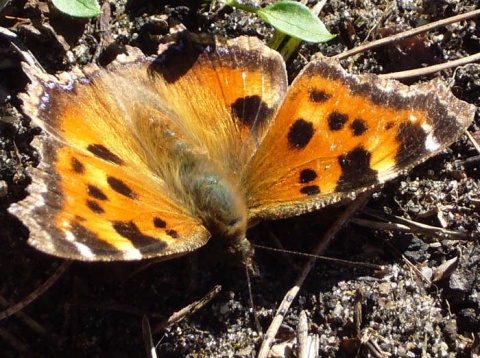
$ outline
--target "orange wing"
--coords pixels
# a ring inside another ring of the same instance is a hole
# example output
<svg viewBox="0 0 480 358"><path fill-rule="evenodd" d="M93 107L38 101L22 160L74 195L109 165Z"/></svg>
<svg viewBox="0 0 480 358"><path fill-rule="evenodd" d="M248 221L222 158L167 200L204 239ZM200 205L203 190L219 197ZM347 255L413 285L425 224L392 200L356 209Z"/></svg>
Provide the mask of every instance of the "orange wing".
<svg viewBox="0 0 480 358"><path fill-rule="evenodd" d="M168 84L168 91L177 92L178 96L170 96L169 100L176 101L174 107L186 111L186 117L195 121L194 126L198 130L198 122L205 126L209 133L215 133L222 129L218 127L220 123L212 111L212 102L218 101L217 106L224 108L229 112L224 118L234 118L236 130L240 130L243 139L249 135L261 138L263 129L267 126L287 90L287 76L284 62L280 54L269 48L259 39L252 37L241 37L228 40L224 38L210 35L196 35L188 33L179 33L175 42L163 46L163 52L150 68L151 72L161 75Z"/></svg>
<svg viewBox="0 0 480 358"><path fill-rule="evenodd" d="M392 80L383 80L374 75L354 76L347 74L334 60L316 59L308 65L292 84L264 140L248 166L248 204L251 218L277 218L301 214L354 195L397 176L437 153L450 144L463 132L473 119L474 107L455 98L440 79L417 86L408 87Z"/></svg>
<svg viewBox="0 0 480 358"><path fill-rule="evenodd" d="M219 42L191 42L169 44L157 59L145 58L138 50L130 49L132 55L120 57L106 70L91 66L55 77L40 74L32 69L25 68L32 82L23 98L25 111L45 132L32 143L41 155L40 165L31 171L33 184L29 187L30 196L9 209L31 229L29 243L47 253L71 259L88 260L130 260L159 256L171 258L204 245L210 237L191 195L183 190L181 173L187 166L223 168L225 177L240 169L234 163L246 142L256 143L286 89L286 75L281 57L263 46L259 40L246 38Z"/></svg>
<svg viewBox="0 0 480 358"><path fill-rule="evenodd" d="M204 244L210 235L200 222L166 192L165 182L150 170L148 153L143 150L142 142L132 134L132 125L128 123L122 103L107 95L106 88L112 75L105 71L95 70L94 79L86 77L78 72L76 77L66 74L61 75L62 81L27 70L33 82L29 89L30 97L23 96L25 112L31 116L34 123L43 128L45 133L34 140L33 145L39 151L41 158L40 166L31 170L33 184L28 188L31 194L23 201L11 207L10 211L23 220L30 230L29 243L45 252L70 259L91 260L131 260L155 256L174 255L192 250ZM118 95L127 88L120 80L117 87ZM132 85L142 86L140 79Z"/></svg>

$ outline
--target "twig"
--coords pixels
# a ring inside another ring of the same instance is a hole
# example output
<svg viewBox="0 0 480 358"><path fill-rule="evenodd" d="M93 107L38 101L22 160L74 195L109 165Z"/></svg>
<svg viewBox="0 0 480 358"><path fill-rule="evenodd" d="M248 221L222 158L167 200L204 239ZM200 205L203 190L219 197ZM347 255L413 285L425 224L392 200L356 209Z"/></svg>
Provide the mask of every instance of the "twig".
<svg viewBox="0 0 480 358"><path fill-rule="evenodd" d="M17 312L15 318L22 322L25 325L44 338L48 339L51 342L57 346L61 340L59 337L50 330L47 329L34 319L30 316L24 312L19 311L21 312ZM9 306L10 302L2 296L0 296L0 304L3 306Z"/></svg>
<svg viewBox="0 0 480 358"><path fill-rule="evenodd" d="M24 308L31 303L45 292L61 277L71 264L71 261L65 260L53 274L49 277L47 281L40 286L29 295L20 302L9 307L5 310L0 312L0 321L16 313Z"/></svg>
<svg viewBox="0 0 480 358"><path fill-rule="evenodd" d="M367 348L372 356L376 358L389 358L390 356L390 354L383 352L376 342L374 342L370 337L364 344Z"/></svg>
<svg viewBox="0 0 480 358"><path fill-rule="evenodd" d="M276 334L283 320L283 318L299 291L305 279L313 267L317 259L312 257L307 262L298 276L294 285L287 293L277 309L276 315L266 333L258 354L258 358L266 358L269 352ZM318 256L327 246L335 235L359 208L363 206L370 197L372 190L370 190L359 195L356 200L351 203L338 219L337 219L317 245L313 251L313 255Z"/></svg>
<svg viewBox="0 0 480 358"><path fill-rule="evenodd" d="M466 131L467 136L475 148L478 153L480 153L480 145L476 139L473 136L470 132Z"/></svg>
<svg viewBox="0 0 480 358"><path fill-rule="evenodd" d="M450 68L461 66L468 64L473 62L480 61L480 53L478 53L473 55L439 64L416 69L409 70L384 74L377 75L382 78L389 79L401 79L431 74L440 71Z"/></svg>
<svg viewBox="0 0 480 358"><path fill-rule="evenodd" d="M438 21L413 29L381 39L362 45L361 45L337 55L332 57L339 60L344 59L358 53L363 52L387 44L402 40L406 38L410 37L453 23L466 20L480 15L480 10L475 10L469 12Z"/></svg>
<svg viewBox="0 0 480 358"><path fill-rule="evenodd" d="M359 225L375 229L384 230L420 233L434 237L438 236L444 239L460 240L471 241L476 240L475 236L472 234L464 232L449 230L417 222L404 218L383 213L373 209L365 208L361 212L386 222L373 221L359 218L354 218L350 221Z"/></svg>
<svg viewBox="0 0 480 358"><path fill-rule="evenodd" d="M306 314L304 310L301 310L299 317L299 321L297 329L298 345L298 358L314 358L318 356L319 346L319 338L317 334L308 334L309 327L308 323L308 319Z"/></svg>
<svg viewBox="0 0 480 358"><path fill-rule="evenodd" d="M20 356L30 356L34 355L33 351L30 346L21 339L16 337L13 333L8 330L1 327L0 328L0 339L15 349L19 355Z"/></svg>
<svg viewBox="0 0 480 358"><path fill-rule="evenodd" d="M146 315L145 314L142 318L142 331L143 339L146 351L147 358L157 358L155 347L153 343L153 341L150 324L148 319Z"/></svg>
<svg viewBox="0 0 480 358"><path fill-rule="evenodd" d="M356 292L355 293L354 312L354 316L353 316L356 336L357 340L361 338L362 322L362 305L364 298L364 292L362 288L358 288Z"/></svg>
<svg viewBox="0 0 480 358"><path fill-rule="evenodd" d="M178 311L172 314L168 319L161 323L154 329L153 333L156 334L168 327L183 320L186 316L194 313L210 302L221 290L223 288L219 285L214 287L214 288L198 301L192 303Z"/></svg>
<svg viewBox="0 0 480 358"><path fill-rule="evenodd" d="M301 358L307 358L308 356L307 349L308 349L307 345L308 331L309 330L308 323L308 319L305 311L303 310L302 310L299 315L299 320L297 329L298 349L298 357Z"/></svg>
<svg viewBox="0 0 480 358"><path fill-rule="evenodd" d="M15 50L22 56L24 61L29 65L33 67L37 68L44 73L46 72L30 51L18 38L16 34L6 28L0 27L0 35L2 35L10 40L10 43Z"/></svg>

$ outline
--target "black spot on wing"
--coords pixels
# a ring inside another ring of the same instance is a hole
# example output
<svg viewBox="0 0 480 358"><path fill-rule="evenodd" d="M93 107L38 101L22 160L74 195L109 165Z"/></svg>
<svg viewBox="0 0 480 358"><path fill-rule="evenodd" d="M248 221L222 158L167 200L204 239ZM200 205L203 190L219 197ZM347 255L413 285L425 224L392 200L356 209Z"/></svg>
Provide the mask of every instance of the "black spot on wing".
<svg viewBox="0 0 480 358"><path fill-rule="evenodd" d="M287 137L289 145L291 149L301 149L308 145L313 136L314 132L313 124L300 118L295 121L291 126Z"/></svg>
<svg viewBox="0 0 480 358"><path fill-rule="evenodd" d="M89 151L95 156L100 159L119 165L123 165L123 160L113 153L107 148L101 144L92 144L87 147L88 152Z"/></svg>
<svg viewBox="0 0 480 358"><path fill-rule="evenodd" d="M328 116L328 125L330 130L335 131L341 130L347 122L348 120L348 115L335 111L332 111Z"/></svg>
<svg viewBox="0 0 480 358"><path fill-rule="evenodd" d="M97 214L102 214L105 212L104 210L99 203L93 200L87 200L86 203L87 207L93 212Z"/></svg>
<svg viewBox="0 0 480 358"><path fill-rule="evenodd" d="M71 158L71 163L73 171L78 174L84 174L85 172L85 168L83 164L76 158L74 157Z"/></svg>
<svg viewBox="0 0 480 358"><path fill-rule="evenodd" d="M369 185L374 185L377 181L377 171L371 169L370 165L371 153L366 150L362 147L357 147L345 155L339 156L338 160L342 170L342 173L337 183L336 191L346 191Z"/></svg>
<svg viewBox="0 0 480 358"><path fill-rule="evenodd" d="M163 220L157 217L156 216L153 220L153 223L156 228L166 228L166 222Z"/></svg>
<svg viewBox="0 0 480 358"><path fill-rule="evenodd" d="M179 238L179 236L177 232L178 231L176 231L172 229L166 231L166 234L175 239Z"/></svg>
<svg viewBox="0 0 480 358"><path fill-rule="evenodd" d="M92 185L88 185L87 188L87 194L92 197L98 200L104 201L108 199L108 198L104 192L96 186Z"/></svg>
<svg viewBox="0 0 480 358"><path fill-rule="evenodd" d="M404 122L399 125L398 132L396 138L397 142L400 142L399 150L396 156L396 163L402 163L402 165L408 165L409 163L416 162L421 155L427 152L425 145L427 137L427 135L420 125L409 122Z"/></svg>
<svg viewBox="0 0 480 358"><path fill-rule="evenodd" d="M202 44L193 40L187 32L182 32L177 34L178 36L176 42L169 45L167 49L150 65L148 70L151 75L156 74L161 75L167 83L174 83L183 77L187 72L191 70L203 52L212 53L215 49L215 43L213 40L209 43Z"/></svg>
<svg viewBox="0 0 480 358"><path fill-rule="evenodd" d="M318 90L312 89L309 94L310 96L310 100L315 103L321 103L325 102L331 98L332 96L333 95L329 94L322 90Z"/></svg>
<svg viewBox="0 0 480 358"><path fill-rule="evenodd" d="M395 125L396 124L392 121L388 121L390 122L387 122L385 126L385 130L388 130L394 127Z"/></svg>
<svg viewBox="0 0 480 358"><path fill-rule="evenodd" d="M364 120L360 118L356 118L351 124L350 127L352 131L354 136L360 136L365 133L368 129L368 125L367 124Z"/></svg>
<svg viewBox="0 0 480 358"><path fill-rule="evenodd" d="M312 185L308 186L302 187L300 191L302 194L306 194L307 196L311 196L315 195L320 194L320 188L316 185Z"/></svg>
<svg viewBox="0 0 480 358"><path fill-rule="evenodd" d="M155 245L155 250L161 250L165 248L167 244L159 239L142 233L133 221L115 221L117 222L112 222L112 226L118 234L131 242L133 246L140 250L142 252L151 250L151 246Z"/></svg>
<svg viewBox="0 0 480 358"><path fill-rule="evenodd" d="M137 194L127 185L121 180L117 178L109 176L108 178L107 176L107 181L111 188L118 193L127 197L134 199L137 197Z"/></svg>
<svg viewBox="0 0 480 358"><path fill-rule="evenodd" d="M97 234L91 231L84 226L77 222L73 222L71 226L71 231L75 238L75 242L81 243L87 247L91 250L93 254L107 252L117 251L119 250L107 242L100 239Z"/></svg>
<svg viewBox="0 0 480 358"><path fill-rule="evenodd" d="M247 96L242 98L238 98L231 106L233 112L236 117L241 120L242 123L250 127L254 124L255 121L262 121L270 116L273 112L271 108L262 100L260 96L256 95L252 96Z"/></svg>
<svg viewBox="0 0 480 358"><path fill-rule="evenodd" d="M314 170L310 169L305 169L300 172L300 183L307 183L312 181L316 179L317 178L317 174Z"/></svg>

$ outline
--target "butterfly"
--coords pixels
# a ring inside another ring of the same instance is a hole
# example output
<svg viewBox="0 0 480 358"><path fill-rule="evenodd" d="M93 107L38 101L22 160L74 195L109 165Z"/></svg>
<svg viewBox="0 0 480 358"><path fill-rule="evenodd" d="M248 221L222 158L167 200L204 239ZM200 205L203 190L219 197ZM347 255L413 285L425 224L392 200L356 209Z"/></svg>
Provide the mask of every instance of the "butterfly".
<svg viewBox="0 0 480 358"><path fill-rule="evenodd" d="M40 165L30 170L32 181L27 198L9 208L30 230L29 243L43 252L65 258L89 261L136 260L155 257L172 258L192 251L206 244L212 235L223 238L235 250L252 255L245 231L260 220L285 218L313 211L379 185L403 173L441 151L457 139L473 120L475 107L455 98L442 80L436 79L419 85L409 86L371 74L351 76L334 60L321 57L312 59L289 86L285 64L280 54L266 46L258 38L242 37L232 39L183 33L174 41L163 45L157 56L147 57L138 49L130 47L105 69L93 64L54 76L41 73L33 67L24 66L31 83L22 97L24 111L43 132L31 143L40 153Z"/></svg>

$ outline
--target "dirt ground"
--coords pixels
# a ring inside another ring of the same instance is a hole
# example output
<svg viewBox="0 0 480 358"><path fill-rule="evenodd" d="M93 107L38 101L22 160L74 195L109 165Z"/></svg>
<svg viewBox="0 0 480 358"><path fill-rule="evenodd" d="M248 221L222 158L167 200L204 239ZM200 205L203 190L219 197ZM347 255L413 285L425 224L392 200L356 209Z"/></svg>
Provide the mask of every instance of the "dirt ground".
<svg viewBox="0 0 480 358"><path fill-rule="evenodd" d="M144 267L145 263L73 263L54 285L18 313L0 321L0 350L2 357L37 356L137 357L146 355L142 329L142 316L149 319L158 356L224 357L255 357L262 341L254 323L254 310L265 333L282 298L292 285L305 258L257 249L255 259L260 274L251 278L252 308L244 269L230 264L213 240L206 247L181 258ZM383 270L318 261L284 319L275 343L290 342L295 336L300 312L305 310L310 324L309 333L319 337L319 356L376 356L374 344L389 357L469 357L480 354L480 253L478 241L442 240L439 236L367 228L351 222L339 233L324 256L386 266ZM0 26L12 30L50 74L94 61L106 66L127 44L139 47L147 54L154 54L159 41L174 23L183 23L189 31L216 33L231 37L247 35L268 39L274 31L265 23L240 11L217 7L212 10L201 1L105 1L103 17L90 20L74 19L58 12L47 2L32 0L0 2ZM19 303L40 286L61 266L62 260L38 252L27 244L28 229L6 211L9 205L25 197L29 180L24 168L38 164L39 157L28 143L39 133L22 114L18 93L24 91L27 80L20 67L21 57L0 34L0 297L3 308ZM465 233L478 240L480 211L480 156L466 136L462 136L452 147L377 191L368 202L367 208L413 220L417 222ZM477 0L346 0L331 0L323 9L321 17L330 31L338 36L328 44L304 44L287 66L292 78L314 53L336 54L374 39L451 16L480 8ZM344 62L349 71L385 73L439 63L480 52L480 22L478 18L445 27L414 39L358 55ZM261 224L249 231L248 237L255 244L277 247L276 237L286 249L308 253L343 209L338 206L300 217ZM480 107L480 65L473 64L435 74L446 79L457 97ZM218 284L223 288L211 301L178 323L160 327L173 313L200 299ZM469 130L480 142L479 112ZM360 312L361 321L355 319L355 312ZM364 210L357 217L367 217Z"/></svg>

